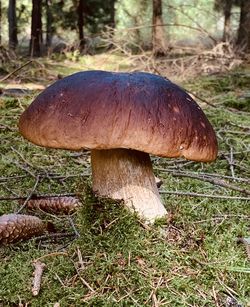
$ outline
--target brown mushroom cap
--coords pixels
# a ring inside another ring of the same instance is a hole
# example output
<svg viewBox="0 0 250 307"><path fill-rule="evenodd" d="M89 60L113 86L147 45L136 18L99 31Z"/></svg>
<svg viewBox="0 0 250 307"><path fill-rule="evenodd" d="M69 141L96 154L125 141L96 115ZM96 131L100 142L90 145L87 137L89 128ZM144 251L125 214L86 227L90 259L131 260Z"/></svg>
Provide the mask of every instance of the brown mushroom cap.
<svg viewBox="0 0 250 307"><path fill-rule="evenodd" d="M143 72L127 73L119 73L100 71L87 71L74 74L56 82L41 93L21 116L19 126L21 134L30 141L41 146L74 150L87 149L103 149L124 148L133 149L164 157L184 157L191 160L204 161L213 161L217 155L217 142L214 130L201 109L191 97L179 87L163 77Z"/></svg>

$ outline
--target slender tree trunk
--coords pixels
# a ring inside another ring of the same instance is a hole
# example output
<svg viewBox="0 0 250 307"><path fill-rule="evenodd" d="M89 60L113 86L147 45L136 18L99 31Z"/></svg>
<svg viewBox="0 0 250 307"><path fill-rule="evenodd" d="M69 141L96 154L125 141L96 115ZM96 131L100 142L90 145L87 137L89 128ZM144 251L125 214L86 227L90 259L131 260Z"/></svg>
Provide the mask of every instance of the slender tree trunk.
<svg viewBox="0 0 250 307"><path fill-rule="evenodd" d="M16 11L16 0L9 0L8 14L9 32L9 47L11 50L15 50L17 46L18 42L17 35L17 30Z"/></svg>
<svg viewBox="0 0 250 307"><path fill-rule="evenodd" d="M224 11L224 26L223 37L223 41L225 42L230 40L231 26L231 12L232 8L233 0L226 0L224 6L225 4Z"/></svg>
<svg viewBox="0 0 250 307"><path fill-rule="evenodd" d="M0 1L0 46L2 42L2 7L1 0Z"/></svg>
<svg viewBox="0 0 250 307"><path fill-rule="evenodd" d="M84 32L83 28L84 24L84 0L79 0L77 9L78 17L78 25L79 43L79 48L81 52L84 50L85 44Z"/></svg>
<svg viewBox="0 0 250 307"><path fill-rule="evenodd" d="M51 10L52 0L46 0L46 46L48 50L51 46L52 42L52 25L53 19Z"/></svg>
<svg viewBox="0 0 250 307"><path fill-rule="evenodd" d="M241 0L241 7L240 22L238 30L238 35L236 45L241 48L245 51L243 52L250 52L250 0Z"/></svg>
<svg viewBox="0 0 250 307"><path fill-rule="evenodd" d="M30 55L33 56L40 56L41 54L42 34L42 0L32 0L32 14L31 31L30 50Z"/></svg>
<svg viewBox="0 0 250 307"><path fill-rule="evenodd" d="M114 29L115 27L115 2L116 2L115 0L111 0L110 3L110 19L109 26Z"/></svg>
<svg viewBox="0 0 250 307"><path fill-rule="evenodd" d="M152 28L152 36L153 54L156 56L160 56L165 54L166 52L166 48L165 33L163 25L162 27L163 22L162 13L162 0L152 0L153 5Z"/></svg>

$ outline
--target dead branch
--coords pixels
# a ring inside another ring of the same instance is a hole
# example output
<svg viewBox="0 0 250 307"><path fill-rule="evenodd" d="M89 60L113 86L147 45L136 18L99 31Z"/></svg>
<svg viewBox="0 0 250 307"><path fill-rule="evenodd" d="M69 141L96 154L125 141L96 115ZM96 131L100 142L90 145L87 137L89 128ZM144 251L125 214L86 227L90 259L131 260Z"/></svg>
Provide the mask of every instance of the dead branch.
<svg viewBox="0 0 250 307"><path fill-rule="evenodd" d="M32 290L32 294L33 296L37 296L39 293L41 286L41 282L43 271L45 270L46 266L45 264L39 261L35 261L37 262L33 262L33 264L35 268L33 282Z"/></svg>
<svg viewBox="0 0 250 307"><path fill-rule="evenodd" d="M67 232L65 233L55 233L47 234L40 236L34 238L35 241L48 240L64 238L69 237L74 237L75 235L75 233L71 232Z"/></svg>
<svg viewBox="0 0 250 307"><path fill-rule="evenodd" d="M0 201L4 201L8 200L12 201L17 200L26 200L28 197L29 199L33 197L41 198L45 198L62 197L70 197L77 196L77 194L75 193L56 194L45 194L39 195L39 196L34 193L32 193L30 197L28 196L23 196L17 197L13 196L4 197L0 197Z"/></svg>
<svg viewBox="0 0 250 307"><path fill-rule="evenodd" d="M219 174L215 173L195 172L186 171L182 171L178 169L178 172L185 174L189 174L193 175L193 174L198 176L209 177L224 178L230 180L238 181L243 182L250 183L250 179L246 178L239 177L235 177L224 175ZM166 172L176 172L176 170L174 169L168 168L164 168L154 167L155 170Z"/></svg>
<svg viewBox="0 0 250 307"><path fill-rule="evenodd" d="M196 18L194 18L188 14L186 10L181 8L180 7L182 6L175 7L177 6L167 5L166 5L168 8L179 11L180 12L185 16L193 23L197 26L197 28L201 30L201 33L202 31L204 35L205 33L216 45L217 41L204 27L203 27L198 23Z"/></svg>
<svg viewBox="0 0 250 307"><path fill-rule="evenodd" d="M33 60L29 60L29 61L25 63L18 68L13 71L1 79L0 78L0 82L6 81L8 79L14 74L19 71L26 66L33 62Z"/></svg>
<svg viewBox="0 0 250 307"><path fill-rule="evenodd" d="M199 197L206 198L224 199L229 200L245 200L250 201L250 197L229 196L224 195L208 194L197 193L191 192L177 191L173 191L159 190L160 194L171 194L181 196Z"/></svg>
<svg viewBox="0 0 250 307"><path fill-rule="evenodd" d="M16 213L18 214L23 210L30 199L31 199L32 195L34 195L34 193L39 182L40 178L41 177L37 176L36 181L33 187L33 188L28 196L25 200L21 207L18 209Z"/></svg>
<svg viewBox="0 0 250 307"><path fill-rule="evenodd" d="M197 175L191 174L186 174L178 172L173 172L172 175L174 176L183 177L187 177L191 178L208 182L215 185L222 186L222 187L230 189L248 195L250 195L250 191L239 187L228 183L223 180L220 180L206 177L202 177Z"/></svg>

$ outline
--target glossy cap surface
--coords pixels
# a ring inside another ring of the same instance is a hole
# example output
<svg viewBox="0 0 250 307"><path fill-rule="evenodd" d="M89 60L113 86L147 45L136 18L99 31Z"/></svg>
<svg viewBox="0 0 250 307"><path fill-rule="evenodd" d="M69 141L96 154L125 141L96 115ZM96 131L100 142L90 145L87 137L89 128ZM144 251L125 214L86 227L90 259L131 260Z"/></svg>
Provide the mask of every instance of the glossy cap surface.
<svg viewBox="0 0 250 307"><path fill-rule="evenodd" d="M213 161L217 155L217 140L213 129L202 110L188 94L176 85L164 78L156 75L141 72L129 73L117 73L101 71L87 71L77 73L55 82L38 96L22 115L19 124L21 134L30 141L41 146L74 150L87 149L98 149L127 148L137 150L164 157L184 157L191 160L204 161Z"/></svg>

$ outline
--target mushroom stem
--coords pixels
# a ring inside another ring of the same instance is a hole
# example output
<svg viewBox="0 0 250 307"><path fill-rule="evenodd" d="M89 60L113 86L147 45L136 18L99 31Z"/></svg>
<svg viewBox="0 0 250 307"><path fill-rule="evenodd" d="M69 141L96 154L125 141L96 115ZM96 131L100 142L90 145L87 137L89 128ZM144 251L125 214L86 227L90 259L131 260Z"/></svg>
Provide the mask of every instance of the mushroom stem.
<svg viewBox="0 0 250 307"><path fill-rule="evenodd" d="M149 154L139 151L124 149L112 149L110 150L92 150L91 153L92 173L93 181L93 190L97 195L123 201L127 207L137 212L141 218L153 223L158 218L164 217L167 212L165 208L161 202L159 193L156 184L150 159Z"/></svg>

